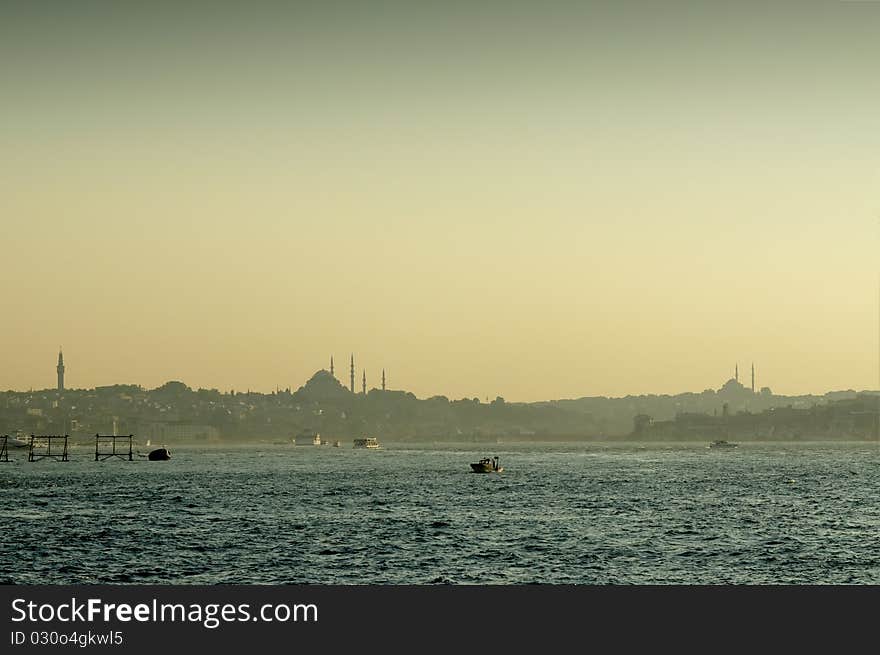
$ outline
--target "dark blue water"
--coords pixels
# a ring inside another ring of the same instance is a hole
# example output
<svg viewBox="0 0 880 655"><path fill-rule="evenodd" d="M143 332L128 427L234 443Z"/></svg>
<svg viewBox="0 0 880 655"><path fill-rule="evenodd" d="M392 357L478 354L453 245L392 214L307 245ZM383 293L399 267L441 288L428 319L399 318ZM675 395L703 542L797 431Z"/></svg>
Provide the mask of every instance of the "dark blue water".
<svg viewBox="0 0 880 655"><path fill-rule="evenodd" d="M0 464L3 511L0 582L23 584L121 583L242 584L632 584L878 584L880 580L880 453L877 444L744 444L734 451L711 451L702 444L629 445L571 444L507 444L488 447L387 445L380 451L300 446L173 448L174 458L167 462L89 461L89 447L73 450L71 462L27 462L24 451L11 451L13 462ZM471 474L468 463L497 454L506 470L499 474Z"/></svg>

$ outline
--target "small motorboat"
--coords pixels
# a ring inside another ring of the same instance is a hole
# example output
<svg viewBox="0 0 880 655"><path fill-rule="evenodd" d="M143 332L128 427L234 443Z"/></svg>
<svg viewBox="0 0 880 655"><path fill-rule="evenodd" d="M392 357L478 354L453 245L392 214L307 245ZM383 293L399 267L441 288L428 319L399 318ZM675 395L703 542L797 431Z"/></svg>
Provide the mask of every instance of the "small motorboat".
<svg viewBox="0 0 880 655"><path fill-rule="evenodd" d="M716 440L711 442L710 442L707 448L714 449L733 449L738 447L738 444L729 442L725 440Z"/></svg>
<svg viewBox="0 0 880 655"><path fill-rule="evenodd" d="M23 437L20 432L14 436L8 437L7 442L7 447L20 448L30 448L30 440Z"/></svg>
<svg viewBox="0 0 880 655"><path fill-rule="evenodd" d="M491 459L487 458L483 458L478 462L470 464L473 472L478 473L489 473L494 472L499 473L503 471L503 467L499 466L499 458L496 456Z"/></svg>
<svg viewBox="0 0 880 655"><path fill-rule="evenodd" d="M171 456L170 450L165 447L161 447L150 451L148 454L148 459L151 461L158 461L169 460Z"/></svg>

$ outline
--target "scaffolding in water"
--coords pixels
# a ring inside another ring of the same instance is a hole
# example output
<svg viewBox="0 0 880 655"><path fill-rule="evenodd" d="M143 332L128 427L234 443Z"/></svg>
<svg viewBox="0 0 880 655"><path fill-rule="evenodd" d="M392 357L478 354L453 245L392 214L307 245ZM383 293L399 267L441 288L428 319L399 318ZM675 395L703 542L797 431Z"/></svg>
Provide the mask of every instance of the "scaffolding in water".
<svg viewBox="0 0 880 655"><path fill-rule="evenodd" d="M42 435L36 436L32 434L30 437L28 461L31 462L39 461L43 459L52 459L56 461L69 461L68 452L68 435Z"/></svg>
<svg viewBox="0 0 880 655"><path fill-rule="evenodd" d="M104 461L110 458L117 458L125 460L132 461L133 457L132 443L133 435L105 435L95 434L95 461ZM109 450L102 450L102 448L107 448L109 445ZM117 442L119 442L119 448L117 448ZM125 447L127 441L127 451Z"/></svg>
<svg viewBox="0 0 880 655"><path fill-rule="evenodd" d="M3 435L0 439L2 439L2 444L0 444L0 461L5 462L9 462L8 453L8 435Z"/></svg>

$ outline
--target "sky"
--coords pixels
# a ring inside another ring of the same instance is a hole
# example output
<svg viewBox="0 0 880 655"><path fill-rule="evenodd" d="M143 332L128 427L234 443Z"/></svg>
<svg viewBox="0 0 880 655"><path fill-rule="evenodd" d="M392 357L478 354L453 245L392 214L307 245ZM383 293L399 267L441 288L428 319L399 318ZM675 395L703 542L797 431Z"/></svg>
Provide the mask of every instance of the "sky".
<svg viewBox="0 0 880 655"><path fill-rule="evenodd" d="M108 3L82 2L0 3L0 215L3 315L0 325L0 389L54 388L57 351L63 347L68 389L122 383L154 388L170 380L223 391L296 389L334 356L337 376L348 385L350 356L355 358L357 386L378 387L384 368L389 388L430 395L518 401L692 391L721 387L738 363L742 382L754 361L758 386L789 395L880 388L880 257L880 2L398 2Z"/></svg>

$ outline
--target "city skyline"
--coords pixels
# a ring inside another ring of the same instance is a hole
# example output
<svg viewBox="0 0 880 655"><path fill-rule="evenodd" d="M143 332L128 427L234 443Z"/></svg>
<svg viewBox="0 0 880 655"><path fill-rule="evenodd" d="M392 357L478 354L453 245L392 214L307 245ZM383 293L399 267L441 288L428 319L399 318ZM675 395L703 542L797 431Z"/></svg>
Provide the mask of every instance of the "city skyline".
<svg viewBox="0 0 880 655"><path fill-rule="evenodd" d="M72 392L117 385L136 385L146 390L159 388L170 382L182 383L193 389L205 389L228 393L235 391L239 393L260 393L264 394L286 390L295 391L306 384L311 377L320 371L325 371L338 381L341 386L355 395L362 395L373 390L386 391L386 372L382 367L379 384L367 385L366 368L356 369L354 353L350 355L349 381L348 385L334 373L334 357L330 355L328 368L319 368L305 375L300 383L277 384L268 390L254 388L205 386L189 384L184 378L168 379L159 384L147 385L134 381L120 381L88 386L67 387L65 383L65 367L62 351L59 347L56 369L57 383L54 391L63 392L67 390ZM880 388L852 388L826 389L820 392L800 394L788 394L775 391L769 384L758 384L754 362L750 363L750 376L748 385L739 378L739 363L735 362L733 371L733 375L717 382L717 388L711 385L700 389L683 389L673 392L652 392L623 394L617 397L641 395L675 395L685 393L697 393L710 389L714 391L727 387L733 382L739 384L741 388L755 394L768 392L780 396L820 395L844 391L880 393ZM528 401L511 400L513 402L534 402L575 399L590 396L582 394L556 398L545 398ZM53 391L52 387L38 388L32 387L28 389L0 389L0 392L4 391L33 393ZM417 398L424 399L434 396L444 396L452 400L459 399L454 395L438 392L425 395L414 394ZM475 398L488 401L504 395L474 395L461 398ZM361 372L361 386L359 391L354 385L357 370ZM413 393L411 389L403 386L387 390ZM616 397L608 394L596 394L596 396Z"/></svg>
<svg viewBox="0 0 880 655"><path fill-rule="evenodd" d="M719 373L756 362L758 383L786 396L880 387L877 248L880 177L880 42L875 38L880 2L783 3L493 2L453 6L419 3L278 3L124 7L97 2L5 3L0 10L0 50L6 119L0 129L4 230L4 320L0 329L0 389L52 388L44 358L65 345L64 386L79 388L131 382L150 388L178 379L195 388L271 390L301 384L335 352L345 387L379 386L380 370L388 370L389 385L423 396L503 398L513 401L696 391L719 384ZM359 369L353 382L343 362L354 351Z"/></svg>

